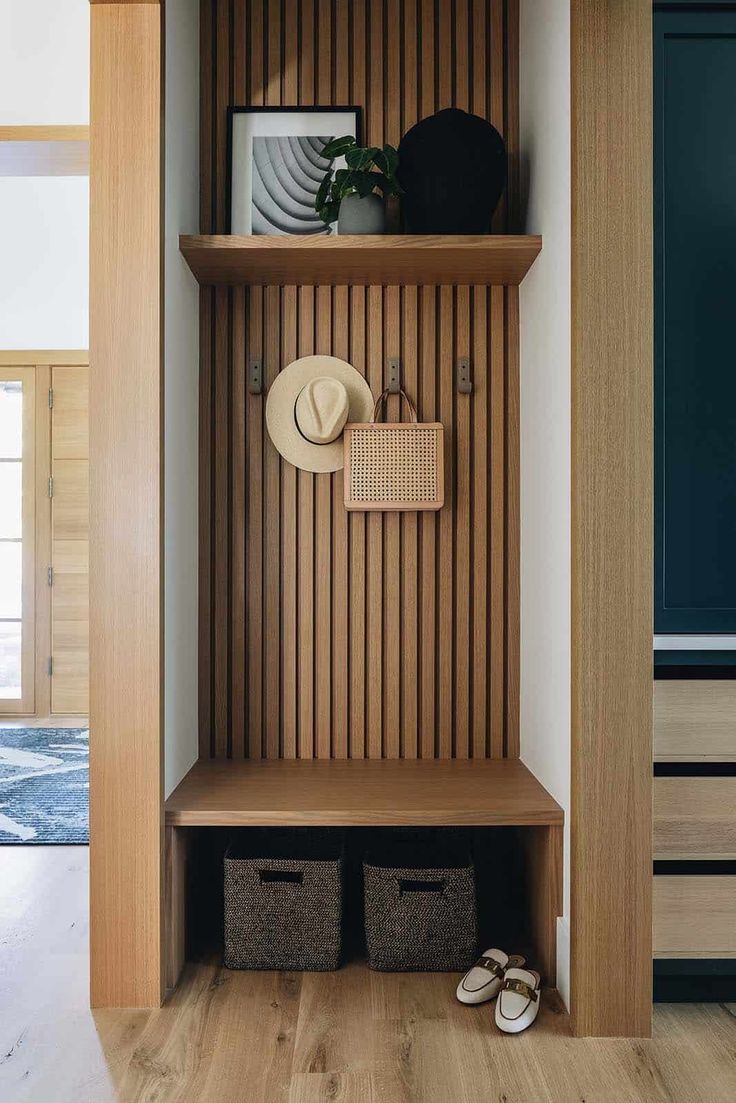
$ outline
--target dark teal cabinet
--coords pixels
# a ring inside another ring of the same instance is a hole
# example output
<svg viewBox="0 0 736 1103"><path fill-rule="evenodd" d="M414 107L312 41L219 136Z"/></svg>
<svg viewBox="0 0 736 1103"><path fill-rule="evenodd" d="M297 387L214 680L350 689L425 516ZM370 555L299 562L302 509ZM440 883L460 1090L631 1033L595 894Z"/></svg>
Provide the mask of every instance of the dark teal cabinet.
<svg viewBox="0 0 736 1103"><path fill-rule="evenodd" d="M736 11L705 5L690 7L665 5L654 16L655 308L655 631L659 633L736 633ZM622 157L625 153L626 120L622 120Z"/></svg>

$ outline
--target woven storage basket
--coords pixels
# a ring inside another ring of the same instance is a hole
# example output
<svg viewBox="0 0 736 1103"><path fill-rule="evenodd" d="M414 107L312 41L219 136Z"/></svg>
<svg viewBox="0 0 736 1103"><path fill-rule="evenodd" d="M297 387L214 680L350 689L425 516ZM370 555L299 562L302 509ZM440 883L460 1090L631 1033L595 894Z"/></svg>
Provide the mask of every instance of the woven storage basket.
<svg viewBox="0 0 736 1103"><path fill-rule="evenodd" d="M345 462L344 467L344 497L346 510L415 511L440 509L444 501L443 429L442 423L418 423L415 408L404 391L400 391L410 410L411 422L385 423L376 420L389 393L386 389L376 401L372 422L347 424L344 431Z"/></svg>
<svg viewBox="0 0 736 1103"><path fill-rule="evenodd" d="M267 829L245 832L226 852L224 863L224 963L228 968L324 971L338 969L342 949L343 833L308 830Z"/></svg>
<svg viewBox="0 0 736 1103"><path fill-rule="evenodd" d="M364 911L368 964L371 969L386 971L466 971L477 955L477 927L474 865L470 856L439 843L433 832L431 841L408 838L403 844L386 844L382 852L367 854L364 864Z"/></svg>

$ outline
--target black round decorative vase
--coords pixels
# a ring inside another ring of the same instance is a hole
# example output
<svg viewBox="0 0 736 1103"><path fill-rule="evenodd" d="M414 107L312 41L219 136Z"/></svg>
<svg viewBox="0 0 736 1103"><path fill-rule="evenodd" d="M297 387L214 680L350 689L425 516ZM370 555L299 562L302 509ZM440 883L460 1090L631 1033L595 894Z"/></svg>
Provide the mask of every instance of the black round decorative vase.
<svg viewBox="0 0 736 1103"><path fill-rule="evenodd" d="M503 138L487 120L451 107L420 121L403 136L399 145L398 177L403 189L402 207L405 232L420 234L490 234L492 217L506 183L507 159Z"/></svg>

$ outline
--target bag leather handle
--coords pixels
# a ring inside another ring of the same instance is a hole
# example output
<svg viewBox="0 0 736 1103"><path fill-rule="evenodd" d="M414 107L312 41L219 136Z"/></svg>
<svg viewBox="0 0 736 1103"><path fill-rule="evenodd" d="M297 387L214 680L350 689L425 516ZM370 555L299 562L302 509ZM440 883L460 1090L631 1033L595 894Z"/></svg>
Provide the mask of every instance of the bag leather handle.
<svg viewBox="0 0 736 1103"><path fill-rule="evenodd" d="M378 420L378 416L382 406L391 392L388 388L382 392L375 404L371 421L375 424ZM411 400L407 394L403 389L399 389L398 393L405 401L409 409L411 417L411 421L416 424L418 420L416 410Z"/></svg>

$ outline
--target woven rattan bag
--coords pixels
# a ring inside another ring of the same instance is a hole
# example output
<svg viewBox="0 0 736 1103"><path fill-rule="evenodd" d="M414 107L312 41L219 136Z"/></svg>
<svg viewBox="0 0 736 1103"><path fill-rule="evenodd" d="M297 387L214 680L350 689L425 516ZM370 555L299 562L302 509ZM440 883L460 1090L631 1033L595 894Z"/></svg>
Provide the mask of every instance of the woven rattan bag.
<svg viewBox="0 0 736 1103"><path fill-rule="evenodd" d="M372 422L347 424L344 431L345 462L344 467L344 486L345 508L350 511L413 511L441 509L444 501L443 428L442 423L419 423L414 406L404 390L399 391L409 409L411 421L394 423L379 422L378 417L390 391L385 390L375 404Z"/></svg>

